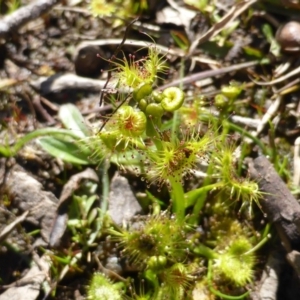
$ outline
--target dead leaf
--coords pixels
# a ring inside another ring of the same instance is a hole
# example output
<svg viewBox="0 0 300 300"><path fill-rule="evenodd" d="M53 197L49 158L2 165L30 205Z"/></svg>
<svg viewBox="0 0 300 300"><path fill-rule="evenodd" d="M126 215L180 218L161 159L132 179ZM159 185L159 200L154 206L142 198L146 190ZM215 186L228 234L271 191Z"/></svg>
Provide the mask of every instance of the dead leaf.
<svg viewBox="0 0 300 300"><path fill-rule="evenodd" d="M23 278L12 284L9 286L13 286L0 295L0 300L33 300L37 299L40 293L42 283L47 279L50 267L50 259L47 255L43 255L40 259L36 254L35 256L34 263L31 268L26 274Z"/></svg>
<svg viewBox="0 0 300 300"><path fill-rule="evenodd" d="M67 211L68 213L68 206L72 197L73 193L80 187L82 180L90 180L95 182L99 181L98 177L95 171L90 168L88 168L82 172L73 175L70 179L65 185L61 194L56 214L55 222L51 227L50 242L50 246L59 246L61 238L65 232L67 226L68 216Z"/></svg>
<svg viewBox="0 0 300 300"><path fill-rule="evenodd" d="M17 82L18 84L18 80L10 78L5 78L7 79L1 79L0 82L0 90L3 90L12 86L16 84Z"/></svg>

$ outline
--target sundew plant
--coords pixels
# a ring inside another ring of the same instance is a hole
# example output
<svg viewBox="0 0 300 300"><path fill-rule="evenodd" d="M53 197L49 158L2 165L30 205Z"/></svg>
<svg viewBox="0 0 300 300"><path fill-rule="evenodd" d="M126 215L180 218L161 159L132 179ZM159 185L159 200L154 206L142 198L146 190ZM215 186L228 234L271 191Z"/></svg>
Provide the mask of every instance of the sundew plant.
<svg viewBox="0 0 300 300"><path fill-rule="evenodd" d="M59 116L65 126L72 129L59 129L49 128L37 130L20 139L13 147L0 146L0 152L6 156L12 156L29 140L41 136L39 143L47 151L53 155L75 165L95 165L108 179L109 164L116 164L122 172L135 174L145 188L145 194L151 203L148 215L140 216L121 227L113 223L106 215L107 206L95 207L96 195L73 196L80 208L71 205L72 213L83 211L83 215L69 221L69 228L72 233L73 248L82 249L72 260L72 267L81 258L91 253L97 244L107 240L117 248L119 260L131 266L131 272L120 275L102 268L95 272L86 288L87 299L99 300L134 299L172 300L191 299L245 299L251 290L256 261L255 252L267 239L267 233L259 234L253 229L251 221L253 204L259 204L261 194L256 183L243 175L241 161L236 155L236 145L231 138L227 117L243 89L243 85L235 83L228 84L215 99L216 106L221 110L217 119L200 96L187 97L185 92L180 87L169 87L162 90L157 90L157 79L168 71L166 59L153 44L147 46L148 55L138 59L133 55L112 61L112 77L123 90L128 90L123 102L103 123L100 130L87 127L79 111L70 104L61 107ZM107 198L108 192L103 188L103 199Z"/></svg>
<svg viewBox="0 0 300 300"><path fill-rule="evenodd" d="M117 81L119 87L126 87L131 89L124 102L105 122L101 130L94 133L88 140L89 146L95 149L92 158L100 163L113 157L121 169L126 170L127 166L123 164L124 159L135 161L130 168L144 181L159 194L165 186L169 192L169 198L154 203L150 215L139 218L139 226L129 226L118 228L112 225L108 230L111 240L117 243L121 257L133 265L146 283L143 293L134 293L130 295L134 299L204 299L225 298L230 299L242 299L248 295L254 275L255 251L264 240L253 236L253 231L246 224L237 220L237 216L243 214L249 217L253 202L258 203L261 195L256 184L246 177L241 177L237 170L237 160L234 155L235 145L230 140L225 120L218 120L200 107L197 99L188 103L184 91L177 87L169 87L161 91L155 90L157 77L167 70L166 61L154 45L149 45L147 56L136 61L135 56L116 61L113 76ZM242 90L242 85L230 84L216 98L218 105L230 107ZM204 213L209 215L207 232L201 233ZM196 175L200 170L205 176L199 180ZM186 182L192 182L193 188L188 188ZM95 287L94 284L89 287L89 295ZM194 116L189 121L188 114Z"/></svg>

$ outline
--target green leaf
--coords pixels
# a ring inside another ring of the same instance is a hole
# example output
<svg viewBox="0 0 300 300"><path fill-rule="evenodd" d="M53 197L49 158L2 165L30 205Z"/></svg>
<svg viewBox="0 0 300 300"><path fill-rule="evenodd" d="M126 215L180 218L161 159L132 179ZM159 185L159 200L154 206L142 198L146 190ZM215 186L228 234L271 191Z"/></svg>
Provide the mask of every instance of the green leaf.
<svg viewBox="0 0 300 300"><path fill-rule="evenodd" d="M205 203L207 193L212 190L221 186L221 184L219 183L215 183L209 185L203 186L197 189L192 190L186 193L185 193L184 197L185 201L185 208L187 208L194 205L198 200L198 207L199 211L200 211Z"/></svg>
<svg viewBox="0 0 300 300"><path fill-rule="evenodd" d="M91 163L88 157L91 153L88 151L84 151L84 149L78 145L74 140L74 142L52 137L42 137L37 141L43 149L53 156L61 159L65 161L74 164L85 165Z"/></svg>
<svg viewBox="0 0 300 300"><path fill-rule="evenodd" d="M86 126L85 121L80 112L76 106L72 104L65 104L60 107L59 114L58 114L61 121L64 124L65 128L69 129L80 138L82 138L87 137L91 135L91 130Z"/></svg>
<svg viewBox="0 0 300 300"><path fill-rule="evenodd" d="M85 202L85 207L84 205L86 215L88 215L88 214L90 211L92 207L92 206L97 199L97 196L95 195L93 195L89 197Z"/></svg>
<svg viewBox="0 0 300 300"><path fill-rule="evenodd" d="M187 51L190 45L189 41L186 36L185 36L178 31L173 31L175 30L171 31L171 35L175 42L182 50Z"/></svg>
<svg viewBox="0 0 300 300"><path fill-rule="evenodd" d="M267 40L270 44L270 51L275 57L279 57L280 55L280 46L276 40L273 34L273 32L271 26L268 24L264 24L262 27L262 31L265 36Z"/></svg>
<svg viewBox="0 0 300 300"><path fill-rule="evenodd" d="M10 146L8 145L9 146L4 146L0 145L0 155L6 157L10 157L14 155L14 153L12 151Z"/></svg>
<svg viewBox="0 0 300 300"><path fill-rule="evenodd" d="M6 157L11 157L15 155L25 144L38 137L43 136L51 136L62 137L66 139L67 137L73 140L74 139L78 139L78 135L74 134L75 133L71 131L66 129L54 128L42 128L31 132L22 137L17 140L15 144L10 146L8 142L2 146L1 144L0 147L0 154L1 154Z"/></svg>

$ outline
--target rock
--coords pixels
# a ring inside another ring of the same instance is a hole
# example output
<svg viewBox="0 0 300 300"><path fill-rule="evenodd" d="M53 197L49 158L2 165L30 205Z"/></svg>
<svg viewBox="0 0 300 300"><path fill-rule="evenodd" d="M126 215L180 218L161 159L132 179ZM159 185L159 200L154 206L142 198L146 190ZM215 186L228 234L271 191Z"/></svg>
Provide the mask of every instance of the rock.
<svg viewBox="0 0 300 300"><path fill-rule="evenodd" d="M121 176L117 173L112 180L111 187L111 191L109 197L108 212L113 221L118 225L122 225L124 221L128 221L135 215L141 212L142 208L133 193L131 189L127 179L125 177Z"/></svg>

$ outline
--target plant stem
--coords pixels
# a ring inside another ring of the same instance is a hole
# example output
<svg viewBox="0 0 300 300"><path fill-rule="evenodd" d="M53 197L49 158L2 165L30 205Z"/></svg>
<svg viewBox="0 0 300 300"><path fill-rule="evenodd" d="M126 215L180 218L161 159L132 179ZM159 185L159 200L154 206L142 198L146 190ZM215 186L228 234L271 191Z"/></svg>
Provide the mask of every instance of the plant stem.
<svg viewBox="0 0 300 300"><path fill-rule="evenodd" d="M185 194L185 203L186 207L194 204L193 211L193 213L190 219L191 224L196 224L199 219L199 213L202 209L204 205L205 201L207 197L207 193L212 190L223 186L224 185L221 181L217 183L209 184L194 190L190 191L189 193Z"/></svg>
<svg viewBox="0 0 300 300"><path fill-rule="evenodd" d="M110 166L110 164L109 160L104 160L104 162L101 169L102 181L102 199L100 209L98 209L98 211L99 217L97 218L95 230L91 233L89 238L88 245L89 245L93 244L99 234L100 230L102 229L104 218L108 208L109 187L109 179L108 170Z"/></svg>
<svg viewBox="0 0 300 300"><path fill-rule="evenodd" d="M193 249L194 253L199 254L197 255L203 256L209 260L212 260L218 257L218 256L215 251L206 246L202 244L199 244L198 246Z"/></svg>
<svg viewBox="0 0 300 300"><path fill-rule="evenodd" d="M173 211L176 215L178 222L183 222L185 214L185 210L184 191L182 185L180 182L180 179L170 176L169 179L169 181L171 185L171 196L173 203Z"/></svg>

